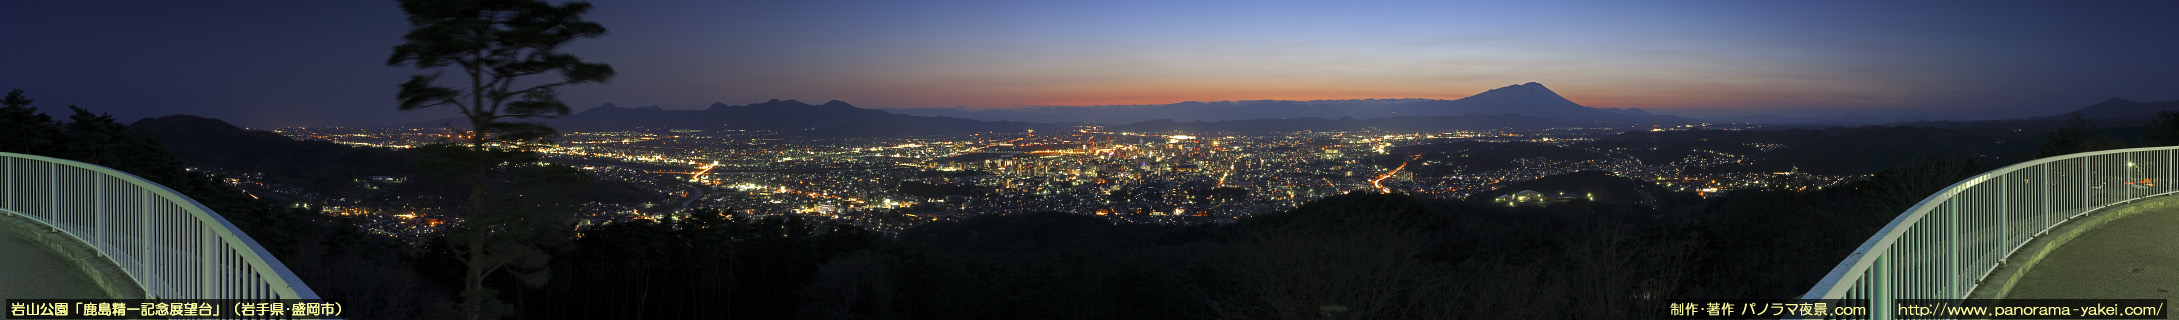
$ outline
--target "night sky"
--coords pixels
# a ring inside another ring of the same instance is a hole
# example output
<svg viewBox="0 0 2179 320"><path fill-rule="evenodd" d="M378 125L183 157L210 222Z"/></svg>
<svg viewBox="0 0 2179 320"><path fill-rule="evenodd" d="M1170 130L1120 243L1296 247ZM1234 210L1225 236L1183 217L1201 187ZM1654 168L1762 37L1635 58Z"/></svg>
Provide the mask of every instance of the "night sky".
<svg viewBox="0 0 2179 320"><path fill-rule="evenodd" d="M578 110L606 103L686 109L778 99L841 100L868 108L1137 104L1258 99L1455 98L1510 84L1539 81L1580 104L1598 107L1637 107L1665 113L1930 115L1955 119L1986 119L2055 114L2118 96L2143 102L2179 99L2179 1L1938 2L1714 1L1499 3L1296 1L1100 1L600 1L590 17L611 30L605 37L576 41L567 51L619 70L612 83L567 88L561 97ZM0 8L0 88L22 88L48 112L73 104L128 120L180 113L217 117L248 126L314 125L387 125L445 118L447 114L395 112L395 85L421 70L383 64L408 27L394 1L6 1Z"/></svg>

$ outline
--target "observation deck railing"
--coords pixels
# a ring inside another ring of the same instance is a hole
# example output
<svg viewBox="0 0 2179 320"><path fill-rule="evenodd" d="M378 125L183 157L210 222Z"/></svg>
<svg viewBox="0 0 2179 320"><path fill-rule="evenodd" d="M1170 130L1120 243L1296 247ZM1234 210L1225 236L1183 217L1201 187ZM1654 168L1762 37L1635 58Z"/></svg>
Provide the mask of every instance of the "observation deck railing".
<svg viewBox="0 0 2179 320"><path fill-rule="evenodd" d="M1866 299L1872 319L1889 319L1894 299L1964 299L2012 253L2060 224L2110 206L2179 191L2171 182L2179 147L2150 147L2069 154L2014 164L1966 179L1942 190L1906 210L1850 254L1802 298L1807 299Z"/></svg>
<svg viewBox="0 0 2179 320"><path fill-rule="evenodd" d="M87 245L120 268L143 291L146 298L173 299L319 299L317 295L254 240L225 219L194 200L161 185L110 168L69 160L25 154L0 153L0 211L34 220L50 230Z"/></svg>

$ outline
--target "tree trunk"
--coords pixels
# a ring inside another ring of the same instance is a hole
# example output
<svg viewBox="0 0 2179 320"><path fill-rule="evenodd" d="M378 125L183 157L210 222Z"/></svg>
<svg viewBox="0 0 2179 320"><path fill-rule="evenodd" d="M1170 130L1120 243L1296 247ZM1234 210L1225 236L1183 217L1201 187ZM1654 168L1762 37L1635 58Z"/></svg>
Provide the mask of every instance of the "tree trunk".
<svg viewBox="0 0 2179 320"><path fill-rule="evenodd" d="M467 280L465 284L464 294L471 292L475 292L483 289L483 266L481 262L483 258L483 245L481 241L470 241L470 247ZM468 317L471 320L481 320L481 305L473 301L465 301Z"/></svg>
<svg viewBox="0 0 2179 320"><path fill-rule="evenodd" d="M469 249L468 271L465 292L472 292L484 289L485 273L485 239L490 236L489 226L477 226L475 237L469 241ZM486 202L485 194L489 164L479 162L472 177L472 210L464 224L476 222L475 218L485 210ZM474 156L485 157L483 146L484 133L481 125L473 124L470 136L470 152L479 152ZM482 320L481 303L470 302L466 307L469 320Z"/></svg>

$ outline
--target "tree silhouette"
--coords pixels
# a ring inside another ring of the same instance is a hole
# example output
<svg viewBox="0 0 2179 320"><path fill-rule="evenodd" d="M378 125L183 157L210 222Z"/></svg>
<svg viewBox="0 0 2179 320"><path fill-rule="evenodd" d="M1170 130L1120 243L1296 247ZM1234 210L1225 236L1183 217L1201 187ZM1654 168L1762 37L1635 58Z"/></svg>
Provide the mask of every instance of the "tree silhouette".
<svg viewBox="0 0 2179 320"><path fill-rule="evenodd" d="M13 89L0 101L0 125L0 152L7 152L33 154L51 154L55 147L55 139L60 135L54 120L50 116L37 112L37 109L29 106L34 100L24 96L21 89Z"/></svg>
<svg viewBox="0 0 2179 320"><path fill-rule="evenodd" d="M1296 209L1237 224L1246 229L1230 248L1234 291L1219 295L1214 303L1218 318L1243 319L1325 319L1444 318L1432 308L1443 303L1441 289L1456 285L1447 282L1448 266L1415 258L1431 249L1435 228L1443 224L1431 204L1409 196L1382 194L1349 194L1325 198Z"/></svg>
<svg viewBox="0 0 2179 320"><path fill-rule="evenodd" d="M566 115L570 109L555 96L558 86L604 82L615 73L607 64L591 63L558 51L565 44L578 38L594 38L607 32L600 24L580 19L592 6L581 1L557 5L531 0L401 0L401 5L413 28L387 61L389 65L411 64L422 69L442 70L451 67L468 76L465 89L438 85L441 73L414 76L399 86L399 109L404 111L451 105L469 121L459 144L429 148L423 161L439 168L435 172L464 174L471 183L471 213L467 219L448 234L467 265L459 311L468 319L498 319L514 310L499 299L496 291L485 287L487 277L500 271L514 271L529 286L541 286L548 256L540 246L554 237L548 229L564 229L571 210L541 203L543 196L523 194L523 184L509 181L509 194L495 199L488 195L494 169L507 169L507 164L529 163L536 159L532 149L555 133L554 128L525 120ZM517 86L520 80L557 72L559 80ZM540 179L550 183L565 179Z"/></svg>
<svg viewBox="0 0 2179 320"><path fill-rule="evenodd" d="M2160 111L2153 117L2144 136L2146 143L2151 146L2179 146L2179 112L2169 111Z"/></svg>
<svg viewBox="0 0 2179 320"><path fill-rule="evenodd" d="M838 256L820 267L814 281L800 291L810 302L802 308L803 319L897 319L899 315L893 314L894 298L900 289L897 271L893 268L900 263L892 256L864 251L860 251Z"/></svg>
<svg viewBox="0 0 2179 320"><path fill-rule="evenodd" d="M2038 152L2035 158L2044 158L2080 152L2108 149L2104 144L2109 144L2097 136L2092 122L2084 117L2080 112L2071 113L2064 126L2050 134L2047 142Z"/></svg>
<svg viewBox="0 0 2179 320"><path fill-rule="evenodd" d="M399 87L400 110L414 110L450 104L470 122L464 138L474 147L493 142L521 142L544 138L554 133L552 128L535 123L503 121L559 116L570 112L567 106L556 98L556 88L567 85L604 82L615 74L609 64L587 63L574 56L556 51L562 46L577 38L594 38L605 33L603 26L579 18L592 7L581 1L557 6L533 0L486 0L442 1L402 0L404 8L414 29L404 37L408 42L396 47L388 65L411 64L428 70L454 66L469 77L467 91L434 84L442 74L416 75ZM558 71L561 80L517 88L516 83L521 78Z"/></svg>

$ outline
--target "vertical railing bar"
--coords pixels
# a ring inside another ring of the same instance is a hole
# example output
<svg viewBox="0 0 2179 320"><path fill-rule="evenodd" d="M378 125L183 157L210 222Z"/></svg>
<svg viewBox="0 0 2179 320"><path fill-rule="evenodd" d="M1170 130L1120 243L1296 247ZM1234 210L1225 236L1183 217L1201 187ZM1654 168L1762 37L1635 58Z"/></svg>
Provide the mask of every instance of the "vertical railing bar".
<svg viewBox="0 0 2179 320"><path fill-rule="evenodd" d="M160 218L159 229L162 244L171 244L166 246L170 250L161 250L168 253L167 260L162 264L165 268L162 275L167 278L187 278L186 268L182 264L182 257L172 253L180 252L187 244L173 228L173 214L161 205L160 210L162 214ZM174 292L188 290L186 283L170 280L168 287L163 294L170 295Z"/></svg>
<svg viewBox="0 0 2179 320"><path fill-rule="evenodd" d="M112 249L109 245L109 241L105 235L104 215L105 215L103 179L92 178L92 187L93 189L89 196L92 201L92 224L93 242L96 247L100 248L99 253L103 256L113 257L105 252ZM79 200L85 196L78 194Z"/></svg>
<svg viewBox="0 0 2179 320"><path fill-rule="evenodd" d="M158 261L154 267L157 268L154 272L161 281L160 295L165 296L173 289L174 285L169 279L174 277L172 255L163 249L172 246L175 242L165 230L167 214L157 203L156 195L146 194L146 212L154 215L145 227L147 236L157 238L154 245L148 245L146 250L154 250L158 251L149 254L153 259Z"/></svg>
<svg viewBox="0 0 2179 320"><path fill-rule="evenodd" d="M1923 297L1927 295L1925 281L1927 278L1926 269L1917 266L1910 271L1915 279L1909 283L1915 289L1913 297ZM1923 261L1926 256L1926 239L1921 232L1917 232L1914 236L1914 250L1910 253L1915 262ZM1917 229L1927 229L1927 225L1921 224L1917 224Z"/></svg>
<svg viewBox="0 0 2179 320"><path fill-rule="evenodd" d="M219 297L231 297L236 296L235 286L233 272L231 268L231 254L222 243L218 248L220 255L219 263L221 294Z"/></svg>
<svg viewBox="0 0 2179 320"><path fill-rule="evenodd" d="M1922 229L1923 224L1917 224L1915 228L1910 228L1907 237L1908 241L1901 243L1909 247L1902 249L1903 262L1900 266L1903 280L1899 283L1903 288L1902 296L1915 297L1921 295L1920 280L1922 276L1919 269L1913 268L1912 263L1920 259L1919 247L1923 244L1918 232L1911 232L1916 229Z"/></svg>
<svg viewBox="0 0 2179 320"><path fill-rule="evenodd" d="M50 182L51 180L48 197L50 201L47 206L52 212L48 213L48 224L57 232L59 227L60 202L59 195L59 187L61 183L56 163L47 163L48 175L47 177Z"/></svg>
<svg viewBox="0 0 2179 320"><path fill-rule="evenodd" d="M223 252L217 252L213 251L216 236L208 233L202 228L197 226L203 223L198 219L189 219L187 223L191 225L191 230L195 231L200 246L197 253L200 258L200 266L203 279L198 281L205 298L218 297L220 293L216 282L219 281L218 260L224 259Z"/></svg>
<svg viewBox="0 0 2179 320"><path fill-rule="evenodd" d="M2007 190L2006 184L2000 183L1992 190L1987 190L1996 194L1990 195L1986 193L1984 201L1989 201L1995 203L1995 210L1999 216L2008 221L2015 220L2008 204L2000 199L1993 200L1989 198L2002 198ZM2011 238L2017 238L2018 230L2006 229L2008 236L2007 247L2014 246L2016 241Z"/></svg>
<svg viewBox="0 0 2179 320"><path fill-rule="evenodd" d="M145 249L150 272L155 280L160 282L156 295L165 296L167 291L174 287L166 280L174 275L169 269L172 261L166 259L171 255L161 255L166 251L161 249L170 245L172 241L162 229L165 219L165 212L156 203L156 195L146 191L142 196L143 202L142 209L145 214L146 220L142 229L146 242Z"/></svg>
<svg viewBox="0 0 2179 320"><path fill-rule="evenodd" d="M1993 217L1996 221L1997 225L1997 243L1989 248L1992 252L1986 253L1994 256L1998 254L1997 250L2003 250L2003 247L2010 246L2011 238L2010 222L2000 214ZM1989 216L1987 212L1987 204L1980 201L1971 201L1976 208L1976 214L1980 215Z"/></svg>
<svg viewBox="0 0 2179 320"><path fill-rule="evenodd" d="M1886 309L1890 306L1890 300L1896 299L1895 291L1896 287L1891 284L1896 280L1891 273L1894 268L1894 264L1896 260L1887 255L1878 258L1882 260L1879 264L1884 267L1880 273L1880 288L1879 295L1876 300L1885 303Z"/></svg>
<svg viewBox="0 0 2179 320"><path fill-rule="evenodd" d="M187 265L184 257L175 253L184 252L189 244L181 234L175 230L175 216L172 211L166 211L162 203L161 210L166 213L162 216L159 231L162 235L162 244L168 244L164 251L168 253L168 260L163 264L166 268L166 276L176 280L170 280L166 295L173 295L178 292L185 292L191 288L185 283L189 276Z"/></svg>
<svg viewBox="0 0 2179 320"><path fill-rule="evenodd" d="M1947 294L1956 297L1961 296L1962 282L1962 276L1965 272L1960 272L1959 263L1960 222L1957 218L1956 212L1943 215L1949 227L1947 242L1943 247L1948 249L1946 256L1948 263L1945 269L1953 274L1947 284L1949 289Z"/></svg>
<svg viewBox="0 0 2179 320"><path fill-rule="evenodd" d="M161 287L156 284L160 279L159 274L152 270L159 265L156 261L156 256L151 245L152 231L151 225L152 215L150 209L151 196L149 192L139 193L139 201L140 209L145 210L138 216L142 219L138 230L140 253L144 257L139 257L142 262L145 275L149 280L145 282L148 287ZM153 290L147 289L147 297Z"/></svg>

